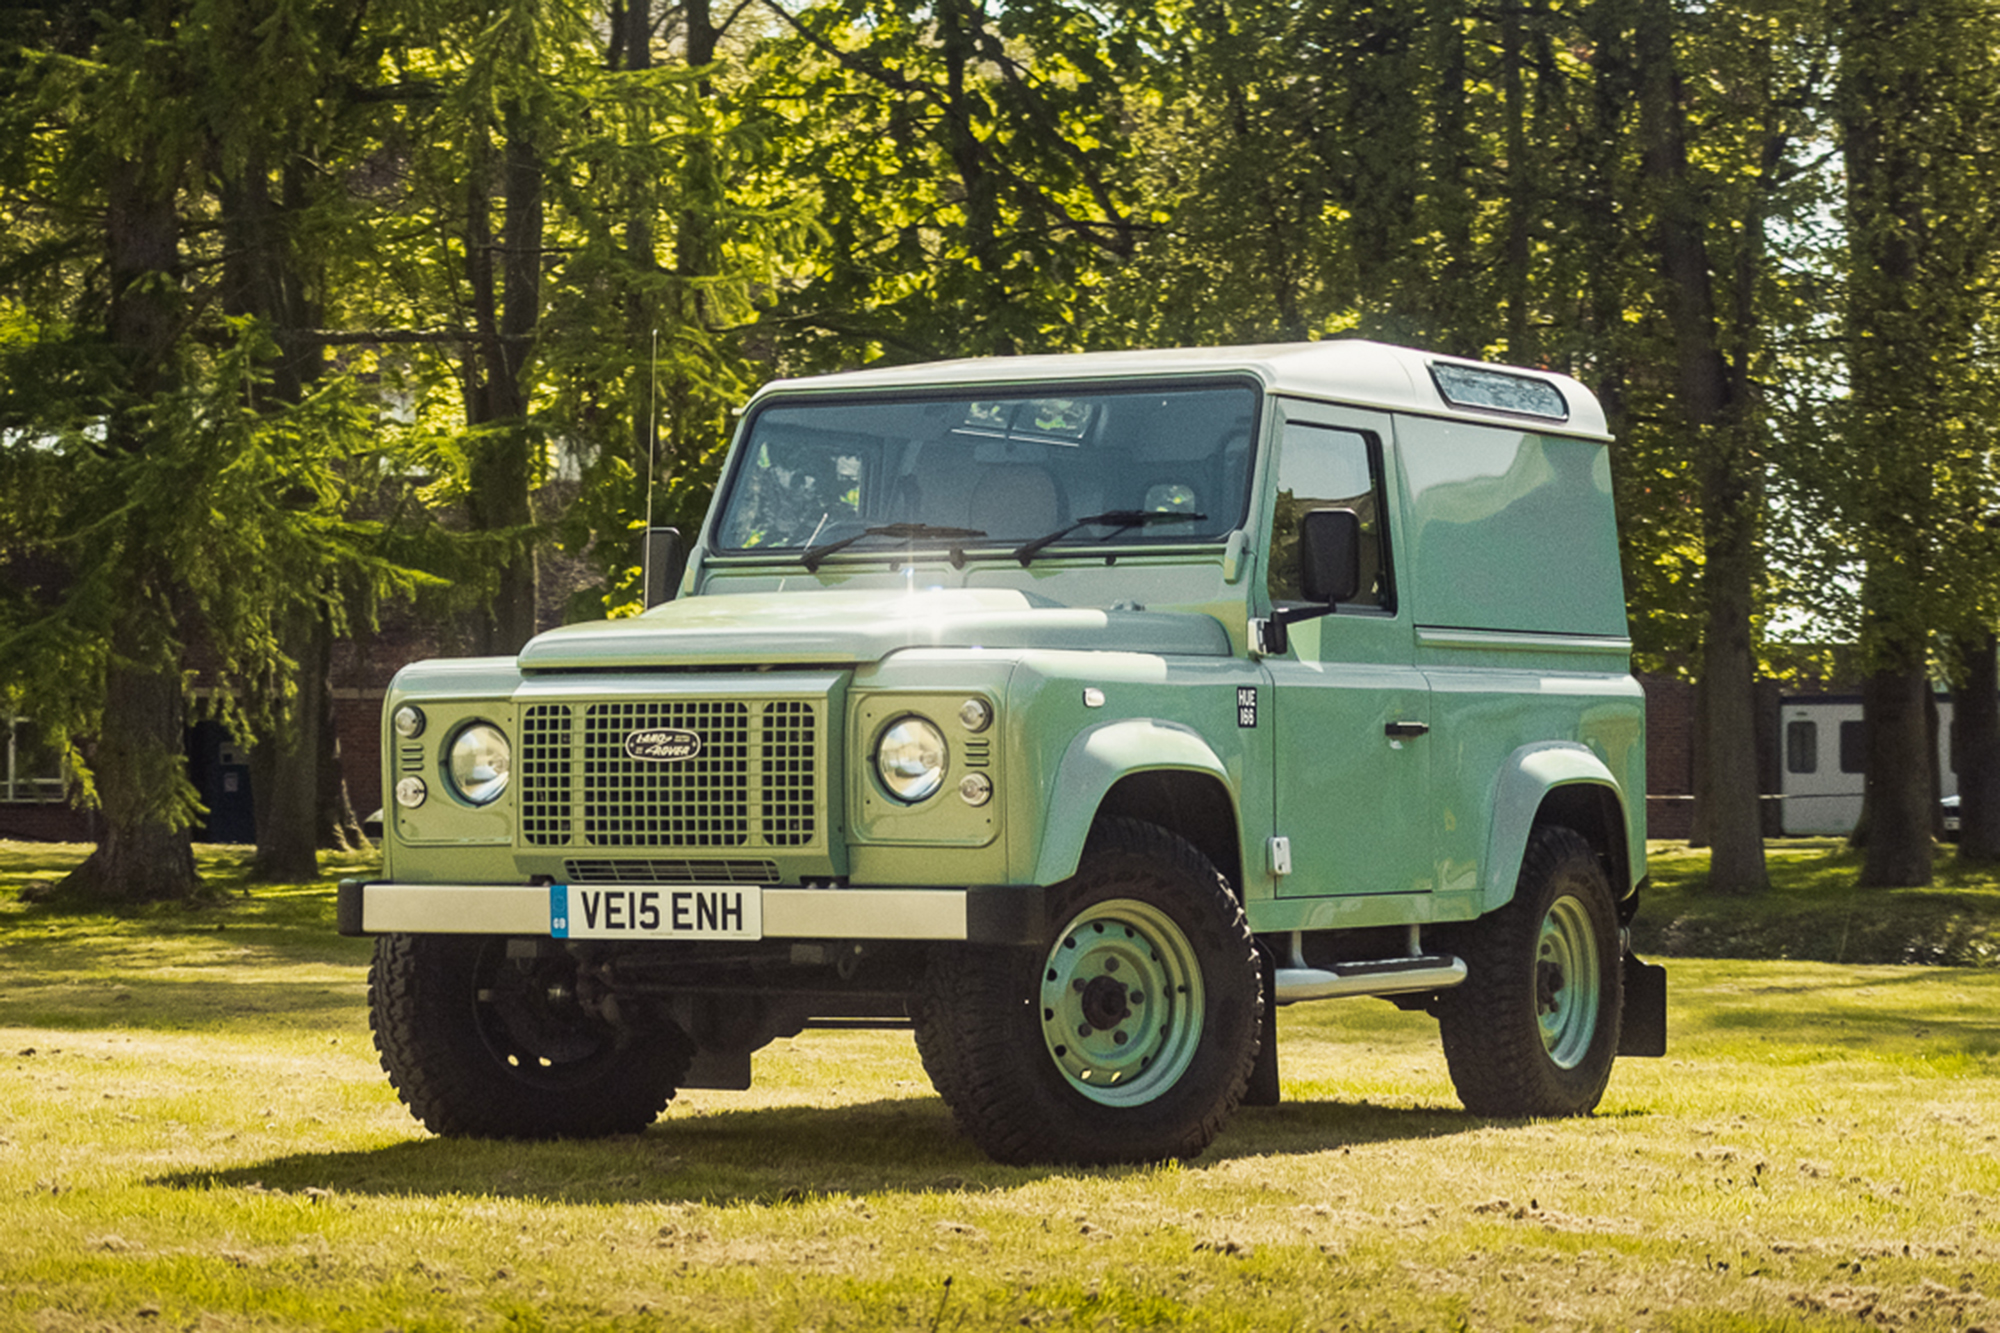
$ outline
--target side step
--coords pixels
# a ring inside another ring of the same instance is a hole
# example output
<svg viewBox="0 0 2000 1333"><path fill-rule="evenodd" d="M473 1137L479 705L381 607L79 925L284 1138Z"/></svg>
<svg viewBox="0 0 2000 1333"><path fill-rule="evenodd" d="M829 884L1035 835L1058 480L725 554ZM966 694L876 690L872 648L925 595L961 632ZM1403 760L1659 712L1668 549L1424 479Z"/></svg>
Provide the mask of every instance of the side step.
<svg viewBox="0 0 2000 1333"><path fill-rule="evenodd" d="M1275 997L1278 1005L1338 997L1373 996L1448 989L1464 982L1468 971L1462 960L1448 955L1434 955L1338 964L1325 969L1296 966L1278 967L1275 972Z"/></svg>

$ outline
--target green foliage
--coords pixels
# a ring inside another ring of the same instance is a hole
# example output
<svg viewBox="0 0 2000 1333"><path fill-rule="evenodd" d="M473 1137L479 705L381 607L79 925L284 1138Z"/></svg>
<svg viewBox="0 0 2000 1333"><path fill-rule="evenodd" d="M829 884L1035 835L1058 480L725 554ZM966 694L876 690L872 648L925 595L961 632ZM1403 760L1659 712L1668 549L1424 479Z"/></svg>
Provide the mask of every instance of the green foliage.
<svg viewBox="0 0 2000 1333"><path fill-rule="evenodd" d="M803 257L810 266L793 289L781 292L772 316L791 360L811 369L880 357L895 361L958 355L1075 350L1107 339L1097 301L1109 273L1133 253L1144 226L1125 176L1131 159L1125 120L1158 69L1116 25L1128 15L1055 0L992 8L958 0L829 0L787 15L790 33L760 52L759 94L784 117L784 167L811 197L824 239Z"/></svg>
<svg viewBox="0 0 2000 1333"><path fill-rule="evenodd" d="M707 508L735 408L761 379L881 360L1359 334L1572 371L1609 411L1633 635L1642 666L1697 674L1723 584L1746 584L1750 625L1845 639L1973 634L1996 615L1995 184L1994 17L1974 4L1871 6L1826 0L1318 3L841 0L726 6L593 0L127 0L93 9L41 0L0 11L0 553L0 677L60 735L87 733L114 656L184 672L190 643L243 710L273 720L287 693L286 609L364 621L384 597L421 596L425 618L467 626L508 598L532 611L533 561L555 550L590 570L572 616L634 609L637 534L649 518L694 532ZM164 253L128 274L106 245L117 200L147 199L168 218ZM1697 406L1686 371L1711 357L1728 388L1722 411ZM190 793L162 778L159 815L185 819ZM1699 252L1693 269L1670 271L1668 237ZM113 654L112 626L144 629Z"/></svg>
<svg viewBox="0 0 2000 1333"><path fill-rule="evenodd" d="M145 646L157 657L138 665L179 672L191 643L202 644L214 681L228 687L236 711L264 714L283 706L290 670L275 625L291 606L306 606L344 627L346 602L333 596L337 580L374 600L409 593L422 578L381 551L382 523L352 516L391 460L377 437L373 409L345 376L327 380L307 399L275 413L252 408L269 348L254 325L239 321L225 325L230 341L174 391L122 409L144 415L150 447L137 452L109 447L90 405L115 400L116 387L99 380L74 396L54 394L31 366L60 348L33 341L0 350L0 417L11 427L0 451L0 525L11 553L49 572L47 582L13 591L0 608L0 685L25 701L56 744L67 747L96 728L110 670L117 665L111 649L120 623L148 615L173 628ZM148 783L160 801L148 814L181 826L194 816L193 795L172 754Z"/></svg>

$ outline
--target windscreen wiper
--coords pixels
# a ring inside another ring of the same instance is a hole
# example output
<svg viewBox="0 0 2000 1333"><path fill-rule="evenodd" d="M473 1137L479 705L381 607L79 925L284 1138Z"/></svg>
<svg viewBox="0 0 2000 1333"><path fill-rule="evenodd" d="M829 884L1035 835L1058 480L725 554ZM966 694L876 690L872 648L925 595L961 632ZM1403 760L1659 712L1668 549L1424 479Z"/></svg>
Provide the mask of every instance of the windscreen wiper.
<svg viewBox="0 0 2000 1333"><path fill-rule="evenodd" d="M801 554L801 562L809 572L816 572L820 564L829 556L847 548L867 537L878 536L912 540L961 540L988 535L982 530L907 522L900 522L869 527L847 537L822 545L809 547Z"/></svg>
<svg viewBox="0 0 2000 1333"><path fill-rule="evenodd" d="M1127 528L1161 522L1206 520L1206 514L1177 511L1114 510L1081 518L1060 529L1029 541L1016 548L1011 554L1025 568L1044 549L1081 528L1089 526L1109 526L1116 532Z"/></svg>

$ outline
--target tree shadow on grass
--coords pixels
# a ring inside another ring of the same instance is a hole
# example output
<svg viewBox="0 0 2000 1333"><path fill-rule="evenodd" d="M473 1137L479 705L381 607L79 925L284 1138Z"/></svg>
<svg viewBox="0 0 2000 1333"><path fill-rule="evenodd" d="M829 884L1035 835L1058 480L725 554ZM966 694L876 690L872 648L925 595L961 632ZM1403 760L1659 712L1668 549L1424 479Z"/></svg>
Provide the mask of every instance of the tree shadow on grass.
<svg viewBox="0 0 2000 1333"><path fill-rule="evenodd" d="M1861 975L1817 974L1803 980L1735 985L1727 991L1700 993L1683 1019L1688 1034L1709 1033L1735 1040L1753 1037L1798 1048L1801 1053L1846 1056L1869 1053L1886 1057L1939 1056L1990 1058L2000 1053L2000 1014L1988 1004L2000 996L2000 980L1984 969L1945 973L1933 968L1907 968L1891 972L1877 968ZM1939 992L1941 982L1963 987L1976 998ZM1886 1001L1871 1000L1870 992L1886 997Z"/></svg>
<svg viewBox="0 0 2000 1333"><path fill-rule="evenodd" d="M224 1031L235 1037L312 1034L348 1030L365 1018L364 977L358 972L352 981L341 983L273 977L251 965L236 969L215 965L211 975L169 979L136 970L112 980L87 974L56 975L48 980L14 976L0 1000L0 1025L68 1032L146 1032L168 1034Z"/></svg>
<svg viewBox="0 0 2000 1333"><path fill-rule="evenodd" d="M955 1128L942 1102L934 1096L878 1100L837 1107L796 1106L713 1112L676 1119L672 1111L642 1134L599 1140L536 1143L424 1138L361 1151L296 1153L226 1170L174 1172L146 1182L164 1188L287 1194L313 1202L340 1195L497 1197L573 1205L687 1203L781 1207L822 1199L885 1193L917 1194L1009 1190L1044 1178L1142 1176L1161 1167L1010 1167L992 1163ZM1492 1124L1458 1111L1317 1101L1245 1110L1189 1169L1240 1158L1306 1154L1369 1144L1441 1138Z"/></svg>

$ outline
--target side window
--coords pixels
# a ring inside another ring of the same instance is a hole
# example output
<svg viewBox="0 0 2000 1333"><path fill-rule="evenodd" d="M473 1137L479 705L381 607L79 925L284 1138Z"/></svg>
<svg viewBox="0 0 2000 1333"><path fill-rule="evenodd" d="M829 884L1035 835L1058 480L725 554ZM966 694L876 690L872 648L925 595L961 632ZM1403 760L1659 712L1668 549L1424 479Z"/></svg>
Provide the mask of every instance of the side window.
<svg viewBox="0 0 2000 1333"><path fill-rule="evenodd" d="M1817 723L1806 720L1793 720L1786 727L1785 746L1787 771L1796 774L1808 774L1816 772L1818 767L1817 748Z"/></svg>
<svg viewBox="0 0 2000 1333"><path fill-rule="evenodd" d="M1841 773L1864 773L1866 766L1866 735L1864 721L1845 721L1840 724L1839 735L1839 761Z"/></svg>
<svg viewBox="0 0 2000 1333"><path fill-rule="evenodd" d="M1380 446L1372 437L1359 432L1292 422L1286 426L1281 445L1267 572L1268 591L1274 603L1302 601L1298 553L1299 523L1305 513L1318 508L1354 509L1361 521L1362 536L1360 592L1349 605L1393 610L1394 598L1388 563Z"/></svg>

